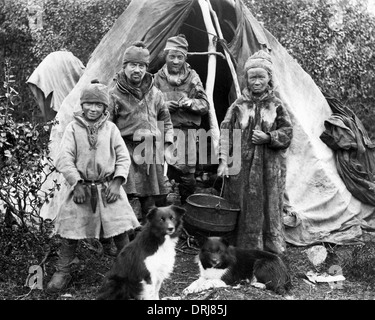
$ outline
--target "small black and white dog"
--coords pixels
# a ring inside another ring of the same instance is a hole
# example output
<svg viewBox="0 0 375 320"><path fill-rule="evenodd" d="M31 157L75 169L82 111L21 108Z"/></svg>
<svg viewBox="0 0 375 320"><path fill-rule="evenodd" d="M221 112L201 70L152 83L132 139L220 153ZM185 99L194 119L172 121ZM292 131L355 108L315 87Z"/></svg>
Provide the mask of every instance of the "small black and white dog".
<svg viewBox="0 0 375 320"><path fill-rule="evenodd" d="M243 280L249 279L253 285L260 287L265 285L266 288L283 295L291 286L291 281L286 267L280 257L272 253L260 250L245 249L239 248L229 245L228 241L221 237L208 237L204 242L197 257L197 261L200 271L200 278L183 290L183 295L198 292L212 288L223 287L235 284Z"/></svg>
<svg viewBox="0 0 375 320"><path fill-rule="evenodd" d="M117 257L110 271L107 273L102 286L99 290L97 300L123 300L127 299L148 300L159 300L159 291L164 280L169 277L174 267L176 253L175 249L182 227L182 218L186 210L175 205L171 205L166 207L155 207L151 209L147 215L147 221L142 230L130 243L123 248Z"/></svg>

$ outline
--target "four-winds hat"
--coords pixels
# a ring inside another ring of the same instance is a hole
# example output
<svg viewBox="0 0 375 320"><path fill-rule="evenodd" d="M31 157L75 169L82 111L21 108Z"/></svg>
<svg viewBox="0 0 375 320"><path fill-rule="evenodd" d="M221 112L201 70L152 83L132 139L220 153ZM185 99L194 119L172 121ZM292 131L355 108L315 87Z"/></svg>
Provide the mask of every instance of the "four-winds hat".
<svg viewBox="0 0 375 320"><path fill-rule="evenodd" d="M249 57L245 64L245 74L251 68L262 68L264 69L272 75L273 67L272 59L271 58L270 54L263 50L260 50Z"/></svg>
<svg viewBox="0 0 375 320"><path fill-rule="evenodd" d="M84 87L82 91L81 90L80 100L80 104L87 103L101 103L108 107L109 101L109 95L108 88L106 85L99 83L99 80L95 79L91 81L91 83Z"/></svg>
<svg viewBox="0 0 375 320"><path fill-rule="evenodd" d="M186 39L185 35L181 34L178 35L173 37L170 37L167 41L164 51L172 50L176 50L182 52L186 57L188 50L188 43Z"/></svg>
<svg viewBox="0 0 375 320"><path fill-rule="evenodd" d="M144 63L148 66L149 65L150 55L149 51L146 47L143 41L137 41L125 50L125 52L123 56L123 65L124 65L129 62L138 63Z"/></svg>

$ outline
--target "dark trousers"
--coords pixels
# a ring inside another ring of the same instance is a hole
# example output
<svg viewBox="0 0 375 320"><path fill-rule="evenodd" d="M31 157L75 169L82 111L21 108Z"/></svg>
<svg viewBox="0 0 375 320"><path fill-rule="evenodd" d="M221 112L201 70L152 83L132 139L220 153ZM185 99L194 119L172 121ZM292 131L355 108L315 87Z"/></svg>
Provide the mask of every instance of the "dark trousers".
<svg viewBox="0 0 375 320"><path fill-rule="evenodd" d="M169 179L170 180L174 179L179 185L178 184L181 200L181 204L184 204L189 196L195 192L196 185L195 174L196 173L184 172L172 166L168 166L168 170L167 174Z"/></svg>
<svg viewBox="0 0 375 320"><path fill-rule="evenodd" d="M141 205L142 215L142 223L146 221L146 217L150 209L155 206L158 207L166 206L167 205L166 196L168 195L153 195L155 196L150 196L138 197Z"/></svg>

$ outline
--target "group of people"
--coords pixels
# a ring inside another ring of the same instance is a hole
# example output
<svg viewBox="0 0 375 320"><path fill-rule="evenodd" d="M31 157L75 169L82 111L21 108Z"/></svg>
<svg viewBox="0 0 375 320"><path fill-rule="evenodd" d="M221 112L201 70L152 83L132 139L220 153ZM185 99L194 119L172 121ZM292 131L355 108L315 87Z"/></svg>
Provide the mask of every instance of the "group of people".
<svg viewBox="0 0 375 320"><path fill-rule="evenodd" d="M64 196L55 221L55 232L62 238L55 272L47 286L47 293L59 292L67 286L71 278L70 269L75 256L78 240L90 238L103 239L104 243L113 238L118 253L129 241L129 232L140 227L142 222L138 220L129 202L132 197L139 197L143 218L151 207L167 205L166 196L169 191L166 181L173 178L178 182L182 204L195 190L195 178L196 158L191 162L190 155L196 155L196 129L200 129L202 117L209 111L209 102L199 75L187 62L188 42L183 34L168 38L164 51L165 63L155 75L148 72L150 53L142 41L136 42L124 51L122 69L117 73L111 89L95 80L86 86L81 92L80 102L82 110L74 114L74 119L66 128L55 164L58 171L64 175L65 182L60 191ZM282 220L283 191L285 186L285 149L289 146L292 136L292 126L288 113L280 99L275 97L272 78L273 70L270 55L264 51L259 51L249 58L245 66L247 84L240 97L228 108L224 121L220 124L223 130L241 129L241 167L239 173L230 176L230 154L233 149L233 139L223 137L220 144L230 147L221 149L217 174L227 180L224 197L240 206L241 211L236 232L236 245L281 253L285 250Z"/></svg>

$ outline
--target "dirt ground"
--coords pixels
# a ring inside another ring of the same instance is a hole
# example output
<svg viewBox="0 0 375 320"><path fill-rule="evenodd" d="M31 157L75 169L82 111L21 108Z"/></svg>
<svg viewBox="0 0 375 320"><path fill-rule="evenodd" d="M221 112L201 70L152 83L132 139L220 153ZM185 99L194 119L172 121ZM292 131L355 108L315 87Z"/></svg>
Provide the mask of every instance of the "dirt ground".
<svg viewBox="0 0 375 320"><path fill-rule="evenodd" d="M288 245L287 251L283 258L290 271L292 282L292 289L284 296L276 294L271 291L255 288L245 281L234 287L207 290L202 292L185 296L182 300L374 300L375 296L373 275L375 266L374 259L375 245L367 246L332 246L325 244L328 252L328 256L324 263L316 267L309 261L306 253L307 247L296 247ZM32 260L19 256L16 251L8 257L2 256L0 275L0 300L94 300L98 289L102 282L104 275L110 268L114 258L102 254L88 243L81 241L78 250L79 264L75 267L71 283L64 293L53 295L48 295L41 289L32 289L25 285ZM174 271L169 279L163 283L160 294L161 299L168 300L181 300L181 291L198 278L198 267L194 259L199 249L194 243L194 238L186 237L180 240L177 249L177 256ZM341 289L331 287L326 283L313 284L307 281L305 275L309 270L321 273L327 272L332 265L338 265L342 268L345 279ZM48 256L45 263L43 284L44 288L54 272L54 263L57 258L56 250ZM366 258L360 263L359 255ZM365 277L367 271L369 277Z"/></svg>

